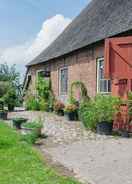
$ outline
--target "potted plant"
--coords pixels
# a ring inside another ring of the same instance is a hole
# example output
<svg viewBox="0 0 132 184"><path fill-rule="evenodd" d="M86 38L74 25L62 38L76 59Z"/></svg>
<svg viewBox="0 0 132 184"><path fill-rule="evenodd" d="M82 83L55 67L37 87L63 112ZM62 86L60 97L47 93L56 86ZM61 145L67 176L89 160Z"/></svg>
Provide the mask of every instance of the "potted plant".
<svg viewBox="0 0 132 184"><path fill-rule="evenodd" d="M25 123L23 126L23 128L28 130L29 131L30 129L31 132L35 132L38 137L41 137L42 133L43 124L42 121L38 120L40 121L36 121Z"/></svg>
<svg viewBox="0 0 132 184"><path fill-rule="evenodd" d="M100 95L95 98L95 109L97 117L97 121L96 130L98 134L112 135L110 134L112 134L113 124L113 120L115 116L119 111L119 109L121 102L119 98L110 96L111 95L106 96L102 95Z"/></svg>
<svg viewBox="0 0 132 184"><path fill-rule="evenodd" d="M27 119L25 118L14 118L13 121L13 126L17 128L17 129L21 129L21 125L26 122L27 122Z"/></svg>
<svg viewBox="0 0 132 184"><path fill-rule="evenodd" d="M54 104L54 111L60 116L64 116L64 110L65 106L64 103L63 103L60 101L56 101Z"/></svg>
<svg viewBox="0 0 132 184"><path fill-rule="evenodd" d="M69 121L74 121L78 120L78 109L77 105L73 104L69 104L65 107L64 112L65 110L65 115L66 115Z"/></svg>

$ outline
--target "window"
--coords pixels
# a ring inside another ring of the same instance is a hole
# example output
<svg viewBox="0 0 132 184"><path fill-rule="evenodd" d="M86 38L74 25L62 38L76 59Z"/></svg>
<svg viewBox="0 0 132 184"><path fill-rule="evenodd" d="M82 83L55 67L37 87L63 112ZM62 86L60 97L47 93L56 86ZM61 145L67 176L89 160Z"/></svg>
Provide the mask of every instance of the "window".
<svg viewBox="0 0 132 184"><path fill-rule="evenodd" d="M104 78L104 60L105 59L101 58L97 60L97 92L102 93L110 93L111 91L111 81Z"/></svg>
<svg viewBox="0 0 132 184"><path fill-rule="evenodd" d="M66 68L61 68L59 74L60 72L59 76L59 80L60 90L60 94L63 95L67 94L68 88L68 68L64 67Z"/></svg>
<svg viewBox="0 0 132 184"><path fill-rule="evenodd" d="M38 76L45 78L49 78L50 76L50 71L38 70L37 73Z"/></svg>

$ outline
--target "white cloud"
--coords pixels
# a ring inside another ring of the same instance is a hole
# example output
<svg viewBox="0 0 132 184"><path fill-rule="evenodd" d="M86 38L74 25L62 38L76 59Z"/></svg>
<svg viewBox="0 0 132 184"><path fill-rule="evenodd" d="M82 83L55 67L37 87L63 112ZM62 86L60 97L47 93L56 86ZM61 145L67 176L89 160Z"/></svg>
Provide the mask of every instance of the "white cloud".
<svg viewBox="0 0 132 184"><path fill-rule="evenodd" d="M39 32L36 38L33 42L31 46L29 47L28 51L27 51L30 57L38 55L38 53L44 49L52 43L59 35L71 21L69 18L63 18L65 17L61 15L57 15L52 18L47 20L43 23L41 31Z"/></svg>
<svg viewBox="0 0 132 184"><path fill-rule="evenodd" d="M23 72L24 68L25 67L23 66L29 62L47 47L53 42L66 27L71 21L71 19L67 18L66 18L62 15L57 15L49 19L44 22L40 31L37 35L35 39L31 42L32 41L28 41L22 45L18 45L13 47L4 49L0 49L0 63L5 63L5 62L10 65L15 64L16 64L17 68L20 72Z"/></svg>

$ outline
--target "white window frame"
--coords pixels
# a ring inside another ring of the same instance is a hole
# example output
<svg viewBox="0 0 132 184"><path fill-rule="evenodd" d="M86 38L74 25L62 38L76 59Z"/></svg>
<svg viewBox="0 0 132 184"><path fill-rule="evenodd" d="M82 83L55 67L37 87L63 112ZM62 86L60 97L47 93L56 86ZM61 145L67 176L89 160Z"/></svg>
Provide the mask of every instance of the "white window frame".
<svg viewBox="0 0 132 184"><path fill-rule="evenodd" d="M110 81L110 79L104 79L106 78L102 79L99 79L99 70L100 62L102 62L103 61L104 63L104 57L100 57L102 58L98 58L96 64L97 62L97 93L104 94L110 94L111 93L108 89L108 81ZM107 91L102 92L104 91L100 91L100 80L104 81L102 80L107 81Z"/></svg>
<svg viewBox="0 0 132 184"><path fill-rule="evenodd" d="M59 94L60 96L66 96L68 94L68 78L67 78L67 92L64 93L61 90L61 71L67 69L67 72L68 72L68 67L61 67L61 68L59 68ZM67 77L68 77L68 76Z"/></svg>

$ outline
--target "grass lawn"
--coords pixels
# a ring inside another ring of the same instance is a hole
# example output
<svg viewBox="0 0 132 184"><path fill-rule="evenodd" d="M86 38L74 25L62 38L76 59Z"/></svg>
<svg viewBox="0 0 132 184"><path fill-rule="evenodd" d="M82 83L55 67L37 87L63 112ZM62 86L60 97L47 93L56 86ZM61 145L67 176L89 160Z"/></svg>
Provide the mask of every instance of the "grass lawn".
<svg viewBox="0 0 132 184"><path fill-rule="evenodd" d="M48 168L44 162L40 153L36 150L26 143L22 142L19 135L16 132L16 131L10 128L6 125L4 123L0 122L0 184L80 184L70 178L66 178L58 175L55 171L50 168Z"/></svg>

